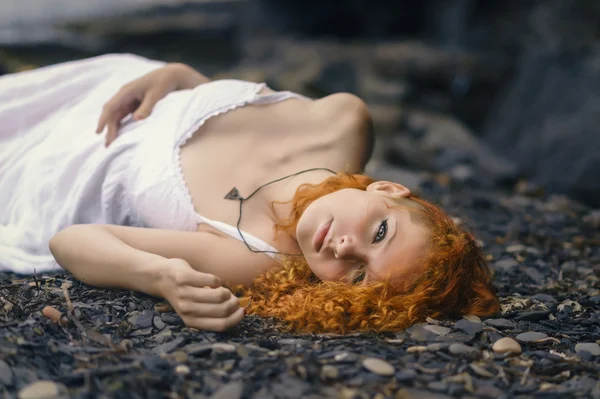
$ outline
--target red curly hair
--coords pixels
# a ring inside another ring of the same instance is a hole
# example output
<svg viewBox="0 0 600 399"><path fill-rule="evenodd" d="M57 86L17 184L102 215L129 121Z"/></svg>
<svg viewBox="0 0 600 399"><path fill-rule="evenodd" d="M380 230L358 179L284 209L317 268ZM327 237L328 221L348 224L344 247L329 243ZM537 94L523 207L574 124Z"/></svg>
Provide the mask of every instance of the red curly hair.
<svg viewBox="0 0 600 399"><path fill-rule="evenodd" d="M312 272L303 257L286 257L280 267L272 269L257 277L250 287L238 286L234 288L249 313L281 320L283 331L316 333L329 332L333 333L398 331L406 328L429 317L438 318L459 317L464 314L489 315L499 313L500 305L491 281L491 274L480 247L471 234L459 226L437 206L411 194L407 199L415 206L410 210L419 212L421 222L427 227L430 234L430 245L422 261L422 272L400 288L387 281L373 282L360 286L345 282L321 281ZM315 185L305 184L298 188L292 201L292 211L288 220L280 221L275 227L276 231L294 231L302 213L315 200L330 193L346 188L365 190L374 180L365 175L341 173Z"/></svg>

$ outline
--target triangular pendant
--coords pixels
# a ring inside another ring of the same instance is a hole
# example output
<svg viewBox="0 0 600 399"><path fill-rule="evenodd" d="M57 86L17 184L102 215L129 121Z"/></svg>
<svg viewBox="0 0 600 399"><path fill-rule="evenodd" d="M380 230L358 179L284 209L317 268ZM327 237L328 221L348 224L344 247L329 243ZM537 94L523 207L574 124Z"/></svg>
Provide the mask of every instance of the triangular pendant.
<svg viewBox="0 0 600 399"><path fill-rule="evenodd" d="M242 197L241 197L237 188L235 187L233 187L227 194L224 198L226 199L235 200L241 200L244 198Z"/></svg>

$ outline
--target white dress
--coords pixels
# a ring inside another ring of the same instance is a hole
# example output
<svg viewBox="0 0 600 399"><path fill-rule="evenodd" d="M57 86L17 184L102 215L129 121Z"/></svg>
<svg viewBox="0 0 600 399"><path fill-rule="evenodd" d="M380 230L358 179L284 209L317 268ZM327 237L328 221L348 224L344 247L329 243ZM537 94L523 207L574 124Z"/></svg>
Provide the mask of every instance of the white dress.
<svg viewBox="0 0 600 399"><path fill-rule="evenodd" d="M208 118L248 104L277 102L290 98L306 98L288 91L259 96L264 84L233 80L215 81L187 90L172 93L158 103L149 117L139 122L128 120L122 126L118 138L106 149L104 135L95 135L95 128L104 103L126 83L165 64L128 54L95 57L0 77L0 271L30 273L60 269L49 251L48 243L54 234L72 224L95 223L196 231L198 223L206 223L242 241L236 228L221 222L208 219L196 213L182 175L179 158L179 149ZM242 232L249 245L257 250L276 251L272 246L246 232Z"/></svg>

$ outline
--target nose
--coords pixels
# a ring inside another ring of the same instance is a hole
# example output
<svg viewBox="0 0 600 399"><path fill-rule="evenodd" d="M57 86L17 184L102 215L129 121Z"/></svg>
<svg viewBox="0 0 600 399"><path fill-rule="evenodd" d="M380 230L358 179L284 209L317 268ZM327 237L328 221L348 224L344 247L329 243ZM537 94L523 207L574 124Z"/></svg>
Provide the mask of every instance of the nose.
<svg viewBox="0 0 600 399"><path fill-rule="evenodd" d="M342 235L339 239L335 247L334 253L336 258L340 259L351 260L361 260L363 257L362 250L359 245L356 239L349 235Z"/></svg>

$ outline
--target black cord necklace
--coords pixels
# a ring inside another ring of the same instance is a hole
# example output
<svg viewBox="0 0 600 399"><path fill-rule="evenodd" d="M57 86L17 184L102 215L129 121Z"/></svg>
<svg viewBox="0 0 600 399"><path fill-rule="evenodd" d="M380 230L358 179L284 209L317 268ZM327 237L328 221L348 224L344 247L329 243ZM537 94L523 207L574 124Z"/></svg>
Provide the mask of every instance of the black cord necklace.
<svg viewBox="0 0 600 399"><path fill-rule="evenodd" d="M254 250L246 241L240 229L240 225L242 214L242 206L244 201L249 199L261 189L266 186L278 182L287 178L295 176L306 172L318 170L323 170L328 171L334 174L338 174L337 173L327 168L313 168L301 171L272 181L262 185L249 195L245 198L240 195L238 190L235 186L228 192L224 199L233 200L240 200L240 208L239 215L237 223L237 229L244 242L249 250L255 253L270 253L289 256L303 256L303 254L291 254L283 253L275 251L264 251Z"/></svg>

